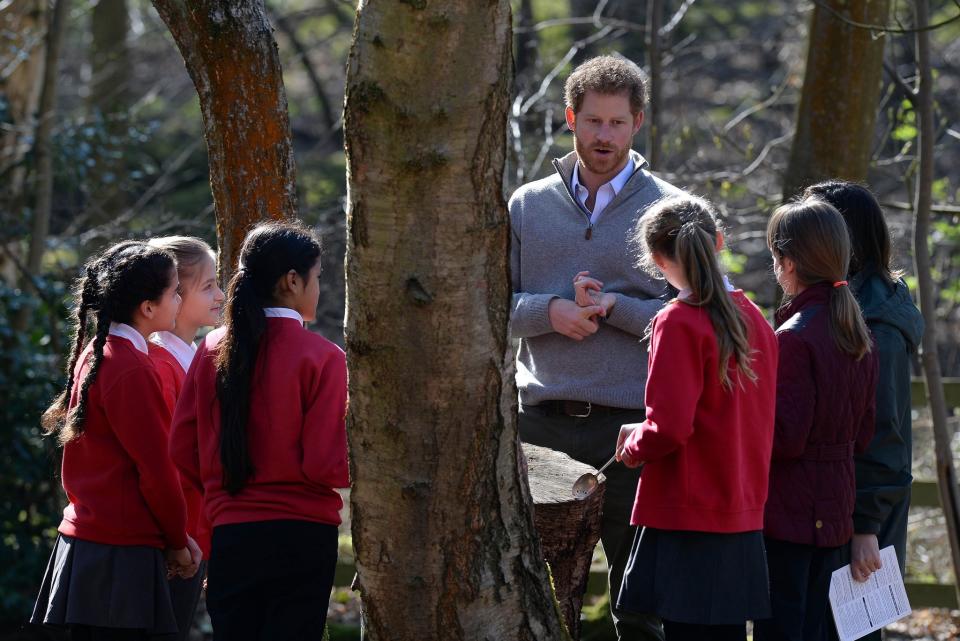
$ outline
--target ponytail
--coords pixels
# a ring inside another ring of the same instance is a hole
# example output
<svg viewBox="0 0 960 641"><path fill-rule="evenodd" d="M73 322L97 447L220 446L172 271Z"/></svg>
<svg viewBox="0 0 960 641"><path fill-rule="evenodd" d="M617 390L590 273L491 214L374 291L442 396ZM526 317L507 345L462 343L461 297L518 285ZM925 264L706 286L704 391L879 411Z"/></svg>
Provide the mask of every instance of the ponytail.
<svg viewBox="0 0 960 641"><path fill-rule="evenodd" d="M844 280L848 271L851 253L849 236L844 219L832 205L815 197L807 197L802 201L786 204L776 210L768 223L767 232L767 245L777 258L789 258L794 262L798 281L806 287L826 283L833 285L829 300L829 331L838 349L858 360L871 351L872 341L860 308Z"/></svg>
<svg viewBox="0 0 960 641"><path fill-rule="evenodd" d="M240 252L240 266L229 283L224 321L225 335L216 348L216 392L220 410L220 459L223 472L222 485L229 494L238 494L255 473L249 445L249 421L253 378L267 324L264 308L273 304L274 292L279 280L293 269L305 279L320 257L320 242L312 233L300 224L271 222L258 225L247 235Z"/></svg>
<svg viewBox="0 0 960 641"><path fill-rule="evenodd" d="M67 370L67 385L41 417L41 425L45 434L57 436L59 442L64 445L80 437L84 430L89 390L98 375L111 322L131 323L136 308L144 301L158 299L171 283L175 265L173 258L165 252L138 241L124 241L113 246L87 263L84 275L78 283L75 291L78 301L74 319L74 335ZM76 380L79 359L84 349L88 320L92 312L94 317L94 336L92 344L92 358L83 379L78 384ZM70 404L76 387L76 403Z"/></svg>
<svg viewBox="0 0 960 641"><path fill-rule="evenodd" d="M689 196L680 196L661 201L644 215L636 235L641 247L641 266L649 269L654 265L653 254L677 261L682 267L692 295L684 303L705 308L716 335L719 353L718 374L722 387L729 391L733 384L730 374L730 359L733 358L738 373L754 383L758 378L750 366L751 356L747 324L741 311L727 292L722 270L716 257L716 241L718 230L714 208L705 200Z"/></svg>

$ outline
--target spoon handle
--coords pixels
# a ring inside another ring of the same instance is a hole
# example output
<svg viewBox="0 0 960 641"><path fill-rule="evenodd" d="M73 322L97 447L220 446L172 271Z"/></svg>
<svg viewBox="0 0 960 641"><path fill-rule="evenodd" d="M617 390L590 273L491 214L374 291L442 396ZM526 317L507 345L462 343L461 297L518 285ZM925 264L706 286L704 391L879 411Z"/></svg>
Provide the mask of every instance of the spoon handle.
<svg viewBox="0 0 960 641"><path fill-rule="evenodd" d="M616 460L616 452L602 467L598 469L597 474L601 473L610 465Z"/></svg>

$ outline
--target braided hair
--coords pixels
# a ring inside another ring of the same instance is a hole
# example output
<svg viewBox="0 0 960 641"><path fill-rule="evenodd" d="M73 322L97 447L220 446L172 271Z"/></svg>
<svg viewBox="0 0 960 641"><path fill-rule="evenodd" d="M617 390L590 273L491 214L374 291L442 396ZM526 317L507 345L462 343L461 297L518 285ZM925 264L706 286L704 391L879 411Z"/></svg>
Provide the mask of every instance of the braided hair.
<svg viewBox="0 0 960 641"><path fill-rule="evenodd" d="M175 261L169 253L140 241L124 241L113 246L87 262L85 269L75 288L77 303L73 321L74 333L67 369L67 382L65 388L43 414L41 421L44 432L49 435L56 434L60 443L65 444L82 435L86 415L89 390L98 375L111 322L131 324L137 307L144 301L157 300L175 277ZM86 373L78 385L75 379L80 369L78 362L85 346L89 321L93 320L92 353Z"/></svg>

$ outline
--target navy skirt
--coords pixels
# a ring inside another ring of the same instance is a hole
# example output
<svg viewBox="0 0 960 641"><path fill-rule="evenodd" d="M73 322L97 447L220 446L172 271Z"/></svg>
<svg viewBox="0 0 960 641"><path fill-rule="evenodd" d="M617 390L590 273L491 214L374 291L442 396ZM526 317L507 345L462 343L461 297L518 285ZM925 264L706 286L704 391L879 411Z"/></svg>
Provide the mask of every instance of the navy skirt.
<svg viewBox="0 0 960 641"><path fill-rule="evenodd" d="M120 546L101 544L60 535L50 558L30 623L60 626L92 626L144 631L150 636L177 634L178 629L171 599L164 555L160 549L144 546Z"/></svg>
<svg viewBox="0 0 960 641"><path fill-rule="evenodd" d="M705 625L733 625L771 616L770 593L765 549L761 531L728 534L686 531L661 530L646 527L638 529L627 566L617 604L620 609L640 613L652 613L672 622Z"/></svg>

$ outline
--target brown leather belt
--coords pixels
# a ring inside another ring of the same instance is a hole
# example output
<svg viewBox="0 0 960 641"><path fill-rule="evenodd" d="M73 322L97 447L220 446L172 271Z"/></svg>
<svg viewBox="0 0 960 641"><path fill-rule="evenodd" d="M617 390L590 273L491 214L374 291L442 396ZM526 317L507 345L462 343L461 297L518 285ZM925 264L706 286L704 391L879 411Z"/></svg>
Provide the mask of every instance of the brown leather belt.
<svg viewBox="0 0 960 641"><path fill-rule="evenodd" d="M626 408L621 408L613 407L582 401L560 400L544 401L535 406L548 415L562 415L570 417L584 418L596 415L608 415L628 411Z"/></svg>

